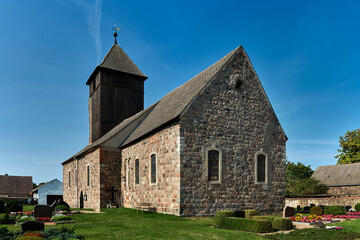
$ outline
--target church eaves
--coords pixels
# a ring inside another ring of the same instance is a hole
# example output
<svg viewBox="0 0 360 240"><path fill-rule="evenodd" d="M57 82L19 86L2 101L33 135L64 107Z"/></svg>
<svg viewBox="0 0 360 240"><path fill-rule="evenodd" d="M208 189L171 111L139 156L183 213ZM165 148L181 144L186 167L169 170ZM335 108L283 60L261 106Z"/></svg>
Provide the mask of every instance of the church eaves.
<svg viewBox="0 0 360 240"><path fill-rule="evenodd" d="M121 72L130 74L141 77L145 80L149 77L145 76L136 65L125 52L118 44L114 43L107 54L104 58L102 62L99 64L91 75L86 83L88 85L89 85L95 75L101 68L108 69Z"/></svg>

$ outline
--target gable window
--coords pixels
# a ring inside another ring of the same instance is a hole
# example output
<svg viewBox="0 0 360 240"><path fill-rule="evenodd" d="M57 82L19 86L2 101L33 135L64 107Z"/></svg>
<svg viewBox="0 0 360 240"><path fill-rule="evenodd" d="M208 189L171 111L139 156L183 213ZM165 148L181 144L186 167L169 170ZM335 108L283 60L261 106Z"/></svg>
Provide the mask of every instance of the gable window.
<svg viewBox="0 0 360 240"><path fill-rule="evenodd" d="M258 153L256 154L255 163L256 183L267 183L268 177L268 171L267 166L268 164L267 155L263 153Z"/></svg>
<svg viewBox="0 0 360 240"><path fill-rule="evenodd" d="M87 169L87 186L90 186L90 167L88 164Z"/></svg>
<svg viewBox="0 0 360 240"><path fill-rule="evenodd" d="M154 154L151 155L150 164L150 182L151 184L155 184L156 182L156 155Z"/></svg>
<svg viewBox="0 0 360 240"><path fill-rule="evenodd" d="M211 181L219 181L219 151L215 150L211 150L209 151L208 152L208 180Z"/></svg>
<svg viewBox="0 0 360 240"><path fill-rule="evenodd" d="M207 148L205 152L205 170L206 180L212 183L221 183L222 175L222 151L219 149L212 147L211 148Z"/></svg>
<svg viewBox="0 0 360 240"><path fill-rule="evenodd" d="M68 175L68 187L71 187L71 173L69 170Z"/></svg>
<svg viewBox="0 0 360 240"><path fill-rule="evenodd" d="M135 162L135 185L139 185L139 159L136 159Z"/></svg>

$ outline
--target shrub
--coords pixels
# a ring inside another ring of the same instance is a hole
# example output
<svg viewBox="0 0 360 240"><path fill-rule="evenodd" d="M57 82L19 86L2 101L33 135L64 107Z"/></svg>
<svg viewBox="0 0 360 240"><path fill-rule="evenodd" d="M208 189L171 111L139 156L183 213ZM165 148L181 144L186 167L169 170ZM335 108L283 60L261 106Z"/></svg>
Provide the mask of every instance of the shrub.
<svg viewBox="0 0 360 240"><path fill-rule="evenodd" d="M37 236L20 236L22 237L18 237L17 240L44 240L44 238Z"/></svg>
<svg viewBox="0 0 360 240"><path fill-rule="evenodd" d="M327 215L344 215L346 214L343 208L343 206L326 206L324 212Z"/></svg>
<svg viewBox="0 0 360 240"><path fill-rule="evenodd" d="M74 228L64 227L65 226L58 228L51 228L47 229L43 232L45 236L46 239L50 239L54 240L55 239L67 240L74 239L79 239L79 236L75 234L74 233Z"/></svg>
<svg viewBox="0 0 360 240"><path fill-rule="evenodd" d="M273 222L272 220L272 225L273 229L282 230L291 230L293 227L292 221L289 219L283 218L277 217L279 218L274 218Z"/></svg>
<svg viewBox="0 0 360 240"><path fill-rule="evenodd" d="M17 219L17 223L20 223L31 220L34 221L36 221L36 218L32 216L22 216L21 218Z"/></svg>
<svg viewBox="0 0 360 240"><path fill-rule="evenodd" d="M360 203L357 203L354 208L355 208L356 212L360 212Z"/></svg>
<svg viewBox="0 0 360 240"><path fill-rule="evenodd" d="M64 205L57 205L55 208L55 210L61 211L59 210L65 211L69 211L69 207Z"/></svg>
<svg viewBox="0 0 360 240"><path fill-rule="evenodd" d="M233 211L217 211L217 212L214 217L214 227L218 228L221 227L222 224L226 216L227 217L233 217L235 216L235 212Z"/></svg>
<svg viewBox="0 0 360 240"><path fill-rule="evenodd" d="M9 217L7 213L3 213L1 214L0 215L0 224L6 224L8 221Z"/></svg>
<svg viewBox="0 0 360 240"><path fill-rule="evenodd" d="M268 232L272 232L273 230L271 221L263 219L257 219L259 220L254 219L240 218L229 217L225 217L222 222L222 224L220 228L236 230L251 232L263 233Z"/></svg>
<svg viewBox="0 0 360 240"><path fill-rule="evenodd" d="M275 218L282 218L277 216L271 215L265 215L263 216L253 216L252 219L260 220L260 219L264 220L268 220L272 222Z"/></svg>
<svg viewBox="0 0 360 240"><path fill-rule="evenodd" d="M254 216L258 216L259 215L258 211L249 209L248 210L244 210L245 212L245 218L252 218Z"/></svg>
<svg viewBox="0 0 360 240"><path fill-rule="evenodd" d="M2 199L0 199L0 214L5 212L5 201Z"/></svg>
<svg viewBox="0 0 360 240"><path fill-rule="evenodd" d="M314 214L318 216L319 216L323 215L323 211L321 207L319 206L313 206L310 210L310 214Z"/></svg>
<svg viewBox="0 0 360 240"><path fill-rule="evenodd" d="M72 220L73 219L69 216L64 215L60 214L54 214L56 215L52 216L51 221L55 222L62 221Z"/></svg>
<svg viewBox="0 0 360 240"><path fill-rule="evenodd" d="M6 236L9 232L8 228L5 226L0 226L0 237L2 237Z"/></svg>
<svg viewBox="0 0 360 240"><path fill-rule="evenodd" d="M7 202L5 208L5 213L16 212L22 211L22 207L15 201L13 200L11 200Z"/></svg>

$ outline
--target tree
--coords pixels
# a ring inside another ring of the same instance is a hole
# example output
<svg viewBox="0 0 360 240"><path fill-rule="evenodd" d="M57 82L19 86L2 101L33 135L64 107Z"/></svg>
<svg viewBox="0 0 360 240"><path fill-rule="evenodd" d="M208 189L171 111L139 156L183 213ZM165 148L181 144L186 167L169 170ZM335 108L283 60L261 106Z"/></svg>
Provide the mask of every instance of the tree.
<svg viewBox="0 0 360 240"><path fill-rule="evenodd" d="M304 196L311 195L323 194L327 192L328 188L327 186L323 184L319 181L311 178L313 171L310 166L311 165L307 166L299 162L296 164L292 162L288 162L286 170L286 197L300 197Z"/></svg>
<svg viewBox="0 0 360 240"><path fill-rule="evenodd" d="M339 154L334 157L338 159L337 164L342 164L355 163L360 162L360 129L356 129L352 131L346 131L345 136L341 136L340 135L339 142L341 149L338 149Z"/></svg>
<svg viewBox="0 0 360 240"><path fill-rule="evenodd" d="M288 162L286 171L289 172L291 172L296 178L301 179L309 179L315 171L312 170L310 165L306 166L304 164L299 162L296 164L292 162Z"/></svg>

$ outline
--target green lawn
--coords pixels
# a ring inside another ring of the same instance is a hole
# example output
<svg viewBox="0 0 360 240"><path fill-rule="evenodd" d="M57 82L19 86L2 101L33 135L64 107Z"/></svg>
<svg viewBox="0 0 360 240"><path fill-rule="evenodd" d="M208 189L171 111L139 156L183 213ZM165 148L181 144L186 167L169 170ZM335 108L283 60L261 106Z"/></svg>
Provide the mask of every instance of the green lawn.
<svg viewBox="0 0 360 240"><path fill-rule="evenodd" d="M212 219L208 218L192 219L181 218L176 216L170 215L151 213L137 214L135 210L121 208L123 209L101 209L106 214L80 214L74 215L74 220L78 222L76 225L76 234L84 236L87 239L198 239L263 239L257 234L217 229L209 227L212 223Z"/></svg>
<svg viewBox="0 0 360 240"><path fill-rule="evenodd" d="M218 229L210 227L213 222L212 218L183 218L171 215L152 213L137 214L136 210L130 209L123 208L119 209L102 209L103 213L81 214L74 214L73 219L77 222L68 226L74 226L76 234L83 236L86 239L245 239L252 239L251 240L268 238L273 239L304 239L308 240L317 239L353 239L360 238L360 219L334 224L345 228L341 231L334 231L313 229L299 230L294 231L290 234L277 234L268 236L252 233L228 230ZM7 226L12 230L19 230L21 226Z"/></svg>

